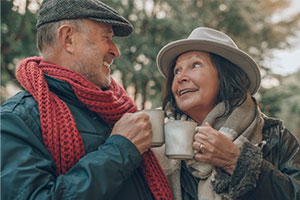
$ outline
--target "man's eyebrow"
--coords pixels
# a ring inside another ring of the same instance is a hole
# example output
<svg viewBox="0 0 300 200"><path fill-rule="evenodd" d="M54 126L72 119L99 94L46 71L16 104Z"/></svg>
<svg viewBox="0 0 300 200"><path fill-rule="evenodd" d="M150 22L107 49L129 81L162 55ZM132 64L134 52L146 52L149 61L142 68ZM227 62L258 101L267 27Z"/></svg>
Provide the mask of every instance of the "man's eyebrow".
<svg viewBox="0 0 300 200"><path fill-rule="evenodd" d="M114 34L111 36L115 36L113 29L107 28L104 30L105 35L106 34Z"/></svg>
<svg viewBox="0 0 300 200"><path fill-rule="evenodd" d="M104 29L104 32L107 33L113 33L113 29L112 28L108 28L108 27Z"/></svg>
<svg viewBox="0 0 300 200"><path fill-rule="evenodd" d="M108 33L112 33L114 31L111 29L107 28L106 31Z"/></svg>

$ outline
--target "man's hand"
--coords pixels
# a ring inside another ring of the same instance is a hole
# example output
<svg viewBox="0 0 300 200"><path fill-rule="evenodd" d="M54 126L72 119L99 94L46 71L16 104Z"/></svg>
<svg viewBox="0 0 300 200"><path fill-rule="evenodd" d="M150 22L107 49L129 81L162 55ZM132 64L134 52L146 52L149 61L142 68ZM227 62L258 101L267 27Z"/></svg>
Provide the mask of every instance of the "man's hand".
<svg viewBox="0 0 300 200"><path fill-rule="evenodd" d="M117 135L115 134L121 135L125 137L131 141L137 148L141 154L142 154L148 150L150 146L152 139L152 133L151 124L149 120L149 116L147 114L140 112L136 112L138 113L127 113L122 116L119 121L116 122L112 131L111 135Z"/></svg>

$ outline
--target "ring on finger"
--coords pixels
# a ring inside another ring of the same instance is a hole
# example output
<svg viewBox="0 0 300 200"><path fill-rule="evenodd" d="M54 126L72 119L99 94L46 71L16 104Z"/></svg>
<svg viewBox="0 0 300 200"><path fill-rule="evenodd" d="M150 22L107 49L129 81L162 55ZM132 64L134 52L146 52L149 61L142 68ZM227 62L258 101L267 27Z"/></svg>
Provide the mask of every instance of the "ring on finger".
<svg viewBox="0 0 300 200"><path fill-rule="evenodd" d="M200 144L199 149L200 152L202 153L203 144Z"/></svg>

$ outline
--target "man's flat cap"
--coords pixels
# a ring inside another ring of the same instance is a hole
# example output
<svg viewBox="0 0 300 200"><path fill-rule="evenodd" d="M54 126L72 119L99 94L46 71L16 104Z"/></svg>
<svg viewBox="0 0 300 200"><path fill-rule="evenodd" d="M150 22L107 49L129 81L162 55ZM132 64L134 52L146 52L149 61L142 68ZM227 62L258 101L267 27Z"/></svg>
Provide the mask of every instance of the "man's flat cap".
<svg viewBox="0 0 300 200"><path fill-rule="evenodd" d="M107 24L111 24L113 28L115 36L127 36L133 31L133 27L131 23L119 14L118 12L102 2L98 0L44 0L41 5L40 10L38 16L36 27L38 28L44 24L48 23L55 22L62 20L75 19L90 19L102 23Z"/></svg>

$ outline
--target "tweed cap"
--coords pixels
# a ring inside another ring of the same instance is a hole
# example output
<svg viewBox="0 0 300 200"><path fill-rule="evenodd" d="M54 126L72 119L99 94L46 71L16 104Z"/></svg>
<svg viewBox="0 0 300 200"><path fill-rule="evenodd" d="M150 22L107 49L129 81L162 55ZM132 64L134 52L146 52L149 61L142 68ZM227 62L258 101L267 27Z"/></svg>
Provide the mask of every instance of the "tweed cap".
<svg viewBox="0 0 300 200"><path fill-rule="evenodd" d="M84 19L84 18L93 20L102 23L107 24L111 24L113 28L115 35L120 37L124 36L128 36L133 31L133 27L131 23L119 14L118 12L102 2L98 0L44 0L41 5L40 10L38 16L36 27L38 28L42 25L47 23L56 22L61 20L74 19Z"/></svg>

